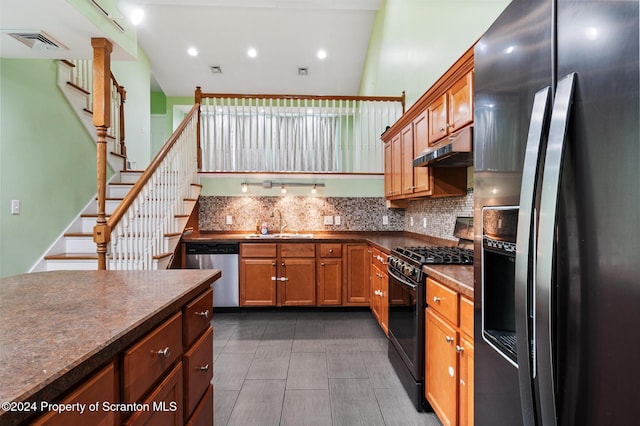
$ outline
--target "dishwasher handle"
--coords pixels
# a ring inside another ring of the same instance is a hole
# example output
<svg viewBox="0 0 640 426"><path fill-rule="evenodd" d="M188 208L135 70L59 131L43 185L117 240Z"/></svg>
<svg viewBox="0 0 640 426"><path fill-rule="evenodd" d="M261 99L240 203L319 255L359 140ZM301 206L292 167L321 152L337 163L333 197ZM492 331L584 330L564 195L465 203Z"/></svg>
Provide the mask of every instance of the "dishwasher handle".
<svg viewBox="0 0 640 426"><path fill-rule="evenodd" d="M239 254L239 243L235 242L187 242L186 245L186 255L207 254Z"/></svg>

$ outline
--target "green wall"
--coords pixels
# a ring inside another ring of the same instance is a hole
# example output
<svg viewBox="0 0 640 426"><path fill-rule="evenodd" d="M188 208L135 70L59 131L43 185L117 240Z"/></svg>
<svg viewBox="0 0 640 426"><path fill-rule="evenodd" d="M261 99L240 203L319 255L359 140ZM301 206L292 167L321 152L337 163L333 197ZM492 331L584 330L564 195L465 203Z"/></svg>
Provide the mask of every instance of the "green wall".
<svg viewBox="0 0 640 426"><path fill-rule="evenodd" d="M28 271L96 193L96 144L85 129L57 86L57 65L55 61L46 60L0 59L0 276L12 275ZM13 199L20 199L21 215L10 215L10 204Z"/></svg>
<svg viewBox="0 0 640 426"><path fill-rule="evenodd" d="M406 108L410 107L471 45L477 41L510 2L510 0L455 0L386 0L376 16L360 88L360 96L396 96L404 90L406 94Z"/></svg>
<svg viewBox="0 0 640 426"><path fill-rule="evenodd" d="M151 96L150 87L150 62L145 53L140 48L135 61L111 61L112 72L120 85L124 86L127 93L125 105L125 140L127 147L127 156L129 160L135 162L136 169L143 169L149 164L152 156L150 121Z"/></svg>

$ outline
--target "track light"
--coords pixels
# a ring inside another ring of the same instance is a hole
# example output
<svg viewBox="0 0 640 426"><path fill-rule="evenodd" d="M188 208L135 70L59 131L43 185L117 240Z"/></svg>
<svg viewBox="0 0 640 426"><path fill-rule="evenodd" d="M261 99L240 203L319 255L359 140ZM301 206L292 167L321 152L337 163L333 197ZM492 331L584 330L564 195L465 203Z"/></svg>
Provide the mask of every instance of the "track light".
<svg viewBox="0 0 640 426"><path fill-rule="evenodd" d="M258 186L268 190L268 189L280 186L280 191L283 195L287 193L287 187L311 187L311 193L316 195L318 187L323 187L326 185L323 183L317 183L295 182L274 182L268 180L260 182L250 182L246 181L241 184L241 191L247 194L249 186Z"/></svg>
<svg viewBox="0 0 640 426"><path fill-rule="evenodd" d="M317 188L316 184L313 184L313 186L311 190L312 195L313 194L316 194L317 192Z"/></svg>
<svg viewBox="0 0 640 426"><path fill-rule="evenodd" d="M282 194L286 194L287 192L287 191L284 184L282 184L281 187L281 192Z"/></svg>
<svg viewBox="0 0 640 426"><path fill-rule="evenodd" d="M245 193L248 191L248 185L246 182L242 184L241 187L242 192Z"/></svg>

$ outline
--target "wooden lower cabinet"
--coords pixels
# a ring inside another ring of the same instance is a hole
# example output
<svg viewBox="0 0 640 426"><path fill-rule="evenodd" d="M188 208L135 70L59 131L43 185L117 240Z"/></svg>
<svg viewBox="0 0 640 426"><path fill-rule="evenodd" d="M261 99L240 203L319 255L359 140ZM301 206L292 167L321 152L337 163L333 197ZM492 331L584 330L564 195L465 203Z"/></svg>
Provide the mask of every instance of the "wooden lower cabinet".
<svg viewBox="0 0 640 426"><path fill-rule="evenodd" d="M319 256L317 264L317 306L340 306L342 302L343 276L343 267L342 244L338 243L322 243L318 245L318 252Z"/></svg>
<svg viewBox="0 0 640 426"><path fill-rule="evenodd" d="M474 360L473 333L473 301L461 295L432 279L427 278L427 305L425 320L425 396L444 426L466 426L473 425Z"/></svg>
<svg viewBox="0 0 640 426"><path fill-rule="evenodd" d="M374 316L385 333L388 335L388 318L389 296L388 276L386 267L387 263L386 261L387 255L376 248L371 248L371 288L370 305Z"/></svg>
<svg viewBox="0 0 640 426"><path fill-rule="evenodd" d="M282 258L279 265L277 277L279 278L277 295L279 299L278 306L316 306L316 263L315 258Z"/></svg>
<svg viewBox="0 0 640 426"><path fill-rule="evenodd" d="M370 249L368 244L345 244L346 250L346 281L344 291L343 305L348 306L369 306L369 302L371 290L370 283Z"/></svg>
<svg viewBox="0 0 640 426"><path fill-rule="evenodd" d="M52 399L70 403L84 403L88 407L81 416L76 412L66 412L61 414L50 412L31 420L28 424L45 425L99 425L103 426L128 425L181 426L185 424L204 425L213 425L213 393L211 382L213 375L213 330L210 324L210 310L212 306L212 291L210 287L192 299L167 319L118 354L103 367L83 381L65 397ZM88 410L89 404L98 403L98 410Z"/></svg>

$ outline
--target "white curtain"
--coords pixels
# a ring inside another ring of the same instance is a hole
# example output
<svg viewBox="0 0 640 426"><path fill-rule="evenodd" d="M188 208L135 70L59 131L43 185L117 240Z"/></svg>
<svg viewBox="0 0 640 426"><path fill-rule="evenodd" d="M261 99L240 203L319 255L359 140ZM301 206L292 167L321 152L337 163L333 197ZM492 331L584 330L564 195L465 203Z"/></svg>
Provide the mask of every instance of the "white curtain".
<svg viewBox="0 0 640 426"><path fill-rule="evenodd" d="M203 100L201 139L203 154L202 171L222 172L383 172L383 148L380 136L386 126L394 123L401 114L400 103L382 102L363 102L327 100L311 105L309 100L292 100L282 104L272 99L255 100L208 98Z"/></svg>

